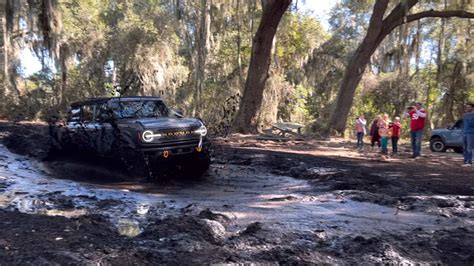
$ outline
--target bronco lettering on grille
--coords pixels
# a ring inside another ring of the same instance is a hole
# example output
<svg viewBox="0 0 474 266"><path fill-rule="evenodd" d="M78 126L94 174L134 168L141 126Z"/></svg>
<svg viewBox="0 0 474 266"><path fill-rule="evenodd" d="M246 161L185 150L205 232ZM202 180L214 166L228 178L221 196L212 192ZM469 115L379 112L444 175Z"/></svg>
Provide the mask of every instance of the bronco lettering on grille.
<svg viewBox="0 0 474 266"><path fill-rule="evenodd" d="M188 135L193 133L190 131L180 131L178 132L174 132L166 133L166 136L173 136Z"/></svg>

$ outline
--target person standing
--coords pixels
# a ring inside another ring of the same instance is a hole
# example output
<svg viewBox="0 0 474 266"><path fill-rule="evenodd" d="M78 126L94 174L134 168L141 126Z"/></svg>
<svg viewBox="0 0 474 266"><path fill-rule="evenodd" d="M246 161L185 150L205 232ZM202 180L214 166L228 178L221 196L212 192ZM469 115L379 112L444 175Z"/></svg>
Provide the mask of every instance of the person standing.
<svg viewBox="0 0 474 266"><path fill-rule="evenodd" d="M413 106L409 107L406 116L410 118L410 126L411 144L413 153L414 154L410 157L415 159L421 156L421 145L424 127L425 127L426 114L426 110L423 108L422 104L418 102Z"/></svg>
<svg viewBox="0 0 474 266"><path fill-rule="evenodd" d="M371 148L373 149L375 143L377 142L378 147L380 147L380 138L378 125L381 119L381 117L379 114L376 119L372 122L370 130L371 142Z"/></svg>
<svg viewBox="0 0 474 266"><path fill-rule="evenodd" d="M384 114L378 125L379 129L379 134L381 138L381 152L383 155L387 155L388 151L388 147L389 129L389 122L390 122L387 114Z"/></svg>
<svg viewBox="0 0 474 266"><path fill-rule="evenodd" d="M398 154L398 142L400 135L401 128L400 117L395 117L395 121L394 122L390 124L391 134L392 150L392 154L394 155Z"/></svg>
<svg viewBox="0 0 474 266"><path fill-rule="evenodd" d="M463 117L463 126L462 130L463 134L463 144L464 162L463 166L473 166L474 144L474 103L466 104L466 111Z"/></svg>
<svg viewBox="0 0 474 266"><path fill-rule="evenodd" d="M363 141L364 136L366 133L366 124L367 122L363 114L361 114L356 120L355 126L355 130L357 137L357 148L360 150L362 150L364 142Z"/></svg>

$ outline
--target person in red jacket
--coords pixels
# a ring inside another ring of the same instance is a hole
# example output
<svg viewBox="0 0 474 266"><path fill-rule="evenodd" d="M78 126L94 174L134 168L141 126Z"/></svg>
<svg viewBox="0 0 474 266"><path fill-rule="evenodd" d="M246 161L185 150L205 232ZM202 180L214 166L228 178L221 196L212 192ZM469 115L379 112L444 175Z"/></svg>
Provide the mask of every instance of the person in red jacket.
<svg viewBox="0 0 474 266"><path fill-rule="evenodd" d="M418 158L421 154L421 145L423 133L423 130L425 126L426 114L427 114L421 103L417 102L415 106L409 107L406 116L410 118L410 128L411 142L413 154L411 158Z"/></svg>
<svg viewBox="0 0 474 266"><path fill-rule="evenodd" d="M400 117L395 117L395 121L392 123L390 123L391 136L392 146L392 154L394 155L398 154L398 142L400 135L401 128Z"/></svg>

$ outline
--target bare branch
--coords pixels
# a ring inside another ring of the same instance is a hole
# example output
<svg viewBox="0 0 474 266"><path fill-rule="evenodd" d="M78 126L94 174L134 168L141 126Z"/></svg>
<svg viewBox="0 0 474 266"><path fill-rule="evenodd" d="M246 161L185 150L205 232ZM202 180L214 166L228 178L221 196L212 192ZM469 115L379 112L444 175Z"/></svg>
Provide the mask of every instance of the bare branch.
<svg viewBox="0 0 474 266"><path fill-rule="evenodd" d="M413 14L407 16L406 23L418 20L423 18L432 17L445 18L449 17L470 18L474 18L474 13L465 11L465 10L442 11L441 11L429 10L430 11L425 11Z"/></svg>
<svg viewBox="0 0 474 266"><path fill-rule="evenodd" d="M402 13L392 17L391 16L393 13L383 21L383 28L382 32L377 40L377 43L380 44L381 42L393 29L402 24L411 22L425 18L430 17L446 18L449 17L469 18L474 18L474 13L463 10L441 11L429 10L425 11L409 15L408 14L405 18Z"/></svg>

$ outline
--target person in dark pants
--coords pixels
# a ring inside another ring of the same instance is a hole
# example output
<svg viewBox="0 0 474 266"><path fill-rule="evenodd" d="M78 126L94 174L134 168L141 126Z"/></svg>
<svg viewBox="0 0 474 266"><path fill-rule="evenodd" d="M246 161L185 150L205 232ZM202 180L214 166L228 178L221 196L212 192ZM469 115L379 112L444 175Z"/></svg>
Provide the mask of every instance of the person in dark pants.
<svg viewBox="0 0 474 266"><path fill-rule="evenodd" d="M364 142L363 143L363 138L366 133L366 129L365 127L367 122L365 119L363 114L356 119L355 127L355 131L357 136L357 148L360 150L362 150Z"/></svg>
<svg viewBox="0 0 474 266"><path fill-rule="evenodd" d="M410 127L411 143L413 154L410 158L418 159L421 155L421 145L424 127L425 127L426 114L426 110L422 106L422 104L418 102L413 106L409 107L406 116L410 118Z"/></svg>
<svg viewBox="0 0 474 266"><path fill-rule="evenodd" d="M474 104L471 103L466 105L466 111L463 117L463 126L462 130L463 134L463 146L464 158L464 162L463 166L473 166L474 144Z"/></svg>
<svg viewBox="0 0 474 266"><path fill-rule="evenodd" d="M398 154L398 142L400 135L401 128L400 117L395 117L395 121L394 122L390 124L391 134L392 150L392 154L394 155Z"/></svg>
<svg viewBox="0 0 474 266"><path fill-rule="evenodd" d="M381 146L380 143L379 126L378 126L381 119L381 117L380 115L372 122L370 130L371 142L371 148L373 149L374 146L377 141L378 148L379 147Z"/></svg>

